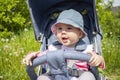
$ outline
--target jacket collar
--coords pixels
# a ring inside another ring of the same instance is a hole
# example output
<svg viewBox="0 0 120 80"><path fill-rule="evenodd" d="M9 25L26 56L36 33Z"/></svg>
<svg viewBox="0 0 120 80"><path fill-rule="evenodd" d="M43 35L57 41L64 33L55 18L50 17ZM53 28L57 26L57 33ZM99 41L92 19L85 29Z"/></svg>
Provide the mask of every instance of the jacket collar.
<svg viewBox="0 0 120 80"><path fill-rule="evenodd" d="M80 39L76 45L75 48L75 50L80 51L82 51L86 49L87 47L87 45L85 41L81 39Z"/></svg>
<svg viewBox="0 0 120 80"><path fill-rule="evenodd" d="M82 51L86 49L87 47L87 45L85 41L81 39L80 39L76 45L75 48L76 51ZM61 45L63 45L57 41L56 40L53 44L54 46Z"/></svg>

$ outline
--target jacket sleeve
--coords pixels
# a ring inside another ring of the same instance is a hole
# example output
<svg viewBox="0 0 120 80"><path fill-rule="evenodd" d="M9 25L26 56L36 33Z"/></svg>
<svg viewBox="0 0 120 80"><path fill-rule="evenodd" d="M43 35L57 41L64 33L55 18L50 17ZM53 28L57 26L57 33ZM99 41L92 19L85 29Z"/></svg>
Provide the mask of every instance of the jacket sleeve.
<svg viewBox="0 0 120 80"><path fill-rule="evenodd" d="M77 60L81 60L89 62L89 61L91 57L89 54L87 54L77 51L65 51L64 56L66 59Z"/></svg>
<svg viewBox="0 0 120 80"><path fill-rule="evenodd" d="M33 67L35 67L42 64L46 63L47 61L46 55L41 55L43 56L40 56L34 59L33 62Z"/></svg>
<svg viewBox="0 0 120 80"><path fill-rule="evenodd" d="M34 59L33 58L33 62L32 66L28 65L26 68L26 71L29 76L31 80L37 80L37 75L34 69L35 67L46 62L47 58L46 60L46 55L44 55L39 57L38 57Z"/></svg>

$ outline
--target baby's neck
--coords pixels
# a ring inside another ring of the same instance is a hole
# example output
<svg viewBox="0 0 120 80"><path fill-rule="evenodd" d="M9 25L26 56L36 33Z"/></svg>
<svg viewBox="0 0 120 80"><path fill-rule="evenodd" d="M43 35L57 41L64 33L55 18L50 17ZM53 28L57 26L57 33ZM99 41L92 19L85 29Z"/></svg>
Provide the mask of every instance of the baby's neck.
<svg viewBox="0 0 120 80"><path fill-rule="evenodd" d="M62 49L67 50L74 50L74 47L68 47L63 45L62 48Z"/></svg>

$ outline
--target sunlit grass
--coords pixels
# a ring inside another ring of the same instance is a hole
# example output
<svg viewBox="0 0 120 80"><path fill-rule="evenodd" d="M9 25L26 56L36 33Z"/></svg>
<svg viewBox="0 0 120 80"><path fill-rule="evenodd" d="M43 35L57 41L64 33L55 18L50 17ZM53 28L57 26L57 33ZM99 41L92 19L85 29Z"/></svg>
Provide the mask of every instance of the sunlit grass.
<svg viewBox="0 0 120 80"><path fill-rule="evenodd" d="M35 41L34 37L33 32L32 30L27 30L23 31L20 35L16 35L10 38L11 39L6 39L2 38L0 41L0 64L1 62L0 67L0 80L29 80L25 70L25 65L22 64L22 58L30 51L35 51L39 50L40 45L39 44L39 43Z"/></svg>
<svg viewBox="0 0 120 80"><path fill-rule="evenodd" d="M119 46L120 42L120 36L116 36L115 34L111 34L111 37L107 38L107 34L104 34L104 39L102 41L102 49L104 58L106 62L106 66L105 73L107 73L107 76L111 78L111 80L120 80L120 76L117 75L120 75L120 59L119 61L120 57L119 59L120 53L120 44Z"/></svg>

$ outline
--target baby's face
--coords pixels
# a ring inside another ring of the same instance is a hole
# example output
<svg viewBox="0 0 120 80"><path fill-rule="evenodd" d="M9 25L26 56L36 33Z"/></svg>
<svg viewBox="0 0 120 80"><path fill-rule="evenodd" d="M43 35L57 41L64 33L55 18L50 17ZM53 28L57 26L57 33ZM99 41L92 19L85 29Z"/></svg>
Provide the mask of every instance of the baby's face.
<svg viewBox="0 0 120 80"><path fill-rule="evenodd" d="M59 42L63 44L65 46L70 47L74 47L79 40L83 35L83 32L81 30L70 25L59 23L57 25L56 23L57 32L56 30L57 34L56 35Z"/></svg>

